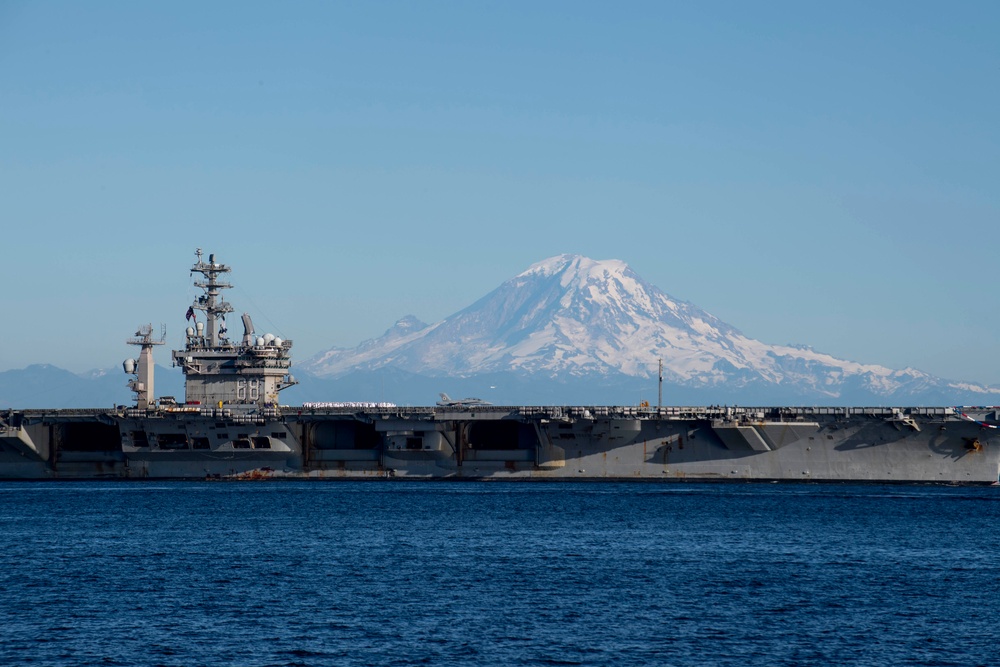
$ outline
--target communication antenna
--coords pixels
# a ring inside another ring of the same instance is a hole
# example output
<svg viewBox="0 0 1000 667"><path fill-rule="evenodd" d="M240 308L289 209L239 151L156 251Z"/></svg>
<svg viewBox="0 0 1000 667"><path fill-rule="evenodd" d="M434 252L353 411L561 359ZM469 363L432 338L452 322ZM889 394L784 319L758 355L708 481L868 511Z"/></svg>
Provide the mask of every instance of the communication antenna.
<svg viewBox="0 0 1000 667"><path fill-rule="evenodd" d="M657 415L662 414L662 396L663 374L663 361L661 357L659 360L659 367L658 394Z"/></svg>

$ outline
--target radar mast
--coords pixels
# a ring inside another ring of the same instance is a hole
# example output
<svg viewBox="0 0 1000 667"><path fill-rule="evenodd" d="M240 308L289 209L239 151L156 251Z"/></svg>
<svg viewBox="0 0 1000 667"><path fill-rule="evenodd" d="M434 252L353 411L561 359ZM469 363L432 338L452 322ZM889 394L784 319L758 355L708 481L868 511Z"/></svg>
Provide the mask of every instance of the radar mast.
<svg viewBox="0 0 1000 667"><path fill-rule="evenodd" d="M191 307L188 319L193 319L195 310L204 311L206 319L204 335L206 348L216 348L220 343L220 330L218 326L219 320L225 325L225 314L233 312L233 307L221 297L220 290L233 287L230 283L219 281L219 275L231 272L230 266L216 263L214 254L209 255L208 262L203 262L203 251L199 247L196 251L197 260L191 269L191 273L201 273L206 280L195 280L194 285L204 290L204 294L196 298ZM226 333L223 325L221 333Z"/></svg>
<svg viewBox="0 0 1000 667"><path fill-rule="evenodd" d="M151 323L139 327L132 338L127 339L127 344L139 346L141 349L138 361L129 358L122 364L126 373L137 376L128 382L128 386L135 394L137 408L144 410L148 409L155 404L154 382L154 363L152 351L154 345L164 345L166 333L165 325L161 325L161 336L159 340L153 339L152 335L153 329Z"/></svg>

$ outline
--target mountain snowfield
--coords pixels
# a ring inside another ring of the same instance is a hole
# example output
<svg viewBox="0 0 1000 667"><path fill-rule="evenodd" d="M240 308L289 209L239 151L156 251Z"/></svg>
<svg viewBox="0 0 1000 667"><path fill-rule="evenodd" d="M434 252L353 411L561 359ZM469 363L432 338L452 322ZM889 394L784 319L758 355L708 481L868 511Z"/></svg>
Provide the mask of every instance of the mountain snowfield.
<svg viewBox="0 0 1000 667"><path fill-rule="evenodd" d="M299 365L309 373L326 379L390 369L426 377L461 378L502 373L565 383L616 378L656 378L662 358L665 385L748 395L779 395L833 403L851 398L942 396L1000 398L1000 389L942 380L911 368L900 370L842 360L804 346L771 345L753 339L692 304L675 299L642 279L621 260L598 261L576 255L561 255L536 263L469 307L429 326L408 315L381 336L350 349L332 348Z"/></svg>

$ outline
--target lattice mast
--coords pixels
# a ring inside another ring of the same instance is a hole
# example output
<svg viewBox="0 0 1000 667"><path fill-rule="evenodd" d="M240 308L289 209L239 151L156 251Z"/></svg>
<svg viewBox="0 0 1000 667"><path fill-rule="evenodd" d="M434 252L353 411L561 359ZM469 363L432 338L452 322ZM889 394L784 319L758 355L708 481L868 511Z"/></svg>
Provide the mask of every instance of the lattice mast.
<svg viewBox="0 0 1000 667"><path fill-rule="evenodd" d="M214 348L220 344L220 335L219 322L225 323L225 314L233 312L233 307L221 297L220 290L232 288L232 284L218 280L219 276L231 272L231 267L216 263L214 254L209 255L208 262L203 262L203 251L199 247L196 251L197 260L190 272L203 274L205 280L195 280L194 285L204 290L204 294L196 298L188 312L187 319L196 319L194 311L199 310L205 313L204 331L198 331L198 335L204 337L204 346L210 348ZM196 328L201 329L198 325L196 320Z"/></svg>

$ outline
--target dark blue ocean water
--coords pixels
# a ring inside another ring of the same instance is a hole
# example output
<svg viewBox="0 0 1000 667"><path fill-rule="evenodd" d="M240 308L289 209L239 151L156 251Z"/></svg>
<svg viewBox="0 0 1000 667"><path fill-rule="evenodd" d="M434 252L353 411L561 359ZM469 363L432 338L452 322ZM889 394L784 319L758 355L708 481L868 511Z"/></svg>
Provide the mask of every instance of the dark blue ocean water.
<svg viewBox="0 0 1000 667"><path fill-rule="evenodd" d="M1000 488L746 484L482 483L145 483L0 483L0 664L73 665L749 665L1000 665Z"/></svg>

